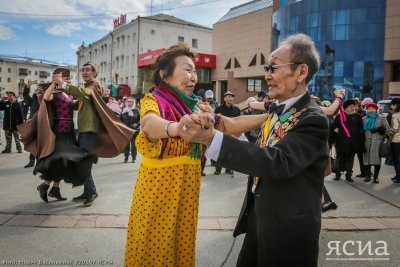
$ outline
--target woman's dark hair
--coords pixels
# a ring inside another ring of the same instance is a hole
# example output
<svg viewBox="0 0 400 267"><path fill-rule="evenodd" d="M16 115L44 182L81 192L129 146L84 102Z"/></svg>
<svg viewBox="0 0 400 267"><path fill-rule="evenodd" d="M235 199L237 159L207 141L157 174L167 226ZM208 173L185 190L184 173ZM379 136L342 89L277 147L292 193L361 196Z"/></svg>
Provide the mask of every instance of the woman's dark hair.
<svg viewBox="0 0 400 267"><path fill-rule="evenodd" d="M175 58L182 56L186 56L190 58L195 62L196 55L187 44L180 43L170 47L166 50L159 56L154 64L152 77L153 83L157 86L166 84L164 80L172 75L176 65ZM162 70L166 71L165 72L162 78L160 72Z"/></svg>

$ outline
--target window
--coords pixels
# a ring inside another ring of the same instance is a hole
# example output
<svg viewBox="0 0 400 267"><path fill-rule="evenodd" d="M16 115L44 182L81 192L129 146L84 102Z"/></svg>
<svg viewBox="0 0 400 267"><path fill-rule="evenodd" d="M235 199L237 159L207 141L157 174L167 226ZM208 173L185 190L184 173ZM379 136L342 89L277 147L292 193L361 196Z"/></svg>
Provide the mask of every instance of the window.
<svg viewBox="0 0 400 267"><path fill-rule="evenodd" d="M183 43L184 41L184 37L180 36L178 36L178 41L179 43Z"/></svg>
<svg viewBox="0 0 400 267"><path fill-rule="evenodd" d="M8 68L8 73L11 73L11 68Z"/></svg>
<svg viewBox="0 0 400 267"><path fill-rule="evenodd" d="M1 76L0 78L0 82L2 82Z"/></svg>
<svg viewBox="0 0 400 267"><path fill-rule="evenodd" d="M337 77L343 77L344 67L344 62L340 61L342 62L335 62L334 76Z"/></svg>
<svg viewBox="0 0 400 267"><path fill-rule="evenodd" d="M10 83L11 82L11 78L7 78L7 82Z"/></svg>
<svg viewBox="0 0 400 267"><path fill-rule="evenodd" d="M238 61L236 57L234 59L234 67L237 68L241 68L241 66Z"/></svg>
<svg viewBox="0 0 400 267"><path fill-rule="evenodd" d="M267 64L266 63L266 60L264 55L263 54L262 52L261 54L261 60L260 64L263 65Z"/></svg>
<svg viewBox="0 0 400 267"><path fill-rule="evenodd" d="M196 39L192 39L192 47L194 48L198 48L198 40Z"/></svg>
<svg viewBox="0 0 400 267"><path fill-rule="evenodd" d="M2 68L0 66L0 72L2 72Z"/></svg>
<svg viewBox="0 0 400 267"><path fill-rule="evenodd" d="M256 61L257 55L254 55L254 56L249 64L249 68L251 66L255 66L256 65Z"/></svg>
<svg viewBox="0 0 400 267"><path fill-rule="evenodd" d="M261 79L248 79L247 87L247 91L252 92L259 92L261 91L261 87L262 81Z"/></svg>
<svg viewBox="0 0 400 267"><path fill-rule="evenodd" d="M35 70L35 76L39 75L38 74L37 70L36 72Z"/></svg>
<svg viewBox="0 0 400 267"><path fill-rule="evenodd" d="M231 59L230 57L224 69L226 70L227 69L231 69Z"/></svg>

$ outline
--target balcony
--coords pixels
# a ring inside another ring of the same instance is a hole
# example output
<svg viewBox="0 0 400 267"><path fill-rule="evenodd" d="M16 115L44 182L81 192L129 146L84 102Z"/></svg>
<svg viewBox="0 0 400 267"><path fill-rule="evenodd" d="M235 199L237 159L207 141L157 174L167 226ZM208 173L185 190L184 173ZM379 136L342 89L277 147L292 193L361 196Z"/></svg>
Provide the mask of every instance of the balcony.
<svg viewBox="0 0 400 267"><path fill-rule="evenodd" d="M39 77L42 78L46 78L50 76L50 73L44 71L40 71L39 73Z"/></svg>
<svg viewBox="0 0 400 267"><path fill-rule="evenodd" d="M27 76L28 74L28 69L19 68L19 75L22 76Z"/></svg>
<svg viewBox="0 0 400 267"><path fill-rule="evenodd" d="M389 82L389 95L400 95L400 81L396 81L398 82Z"/></svg>

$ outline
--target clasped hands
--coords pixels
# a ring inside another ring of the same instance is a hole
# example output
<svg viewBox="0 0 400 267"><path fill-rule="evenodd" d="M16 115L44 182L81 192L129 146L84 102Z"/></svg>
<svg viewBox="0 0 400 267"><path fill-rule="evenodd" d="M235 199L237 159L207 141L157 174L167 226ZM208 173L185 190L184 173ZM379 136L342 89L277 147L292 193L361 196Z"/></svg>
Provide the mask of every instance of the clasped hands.
<svg viewBox="0 0 400 267"><path fill-rule="evenodd" d="M182 117L178 124L178 133L180 137L187 141L192 142L200 143L209 146L213 139L216 131L214 128L214 114L212 108L204 105L200 105L201 112L195 112L189 115L186 115Z"/></svg>

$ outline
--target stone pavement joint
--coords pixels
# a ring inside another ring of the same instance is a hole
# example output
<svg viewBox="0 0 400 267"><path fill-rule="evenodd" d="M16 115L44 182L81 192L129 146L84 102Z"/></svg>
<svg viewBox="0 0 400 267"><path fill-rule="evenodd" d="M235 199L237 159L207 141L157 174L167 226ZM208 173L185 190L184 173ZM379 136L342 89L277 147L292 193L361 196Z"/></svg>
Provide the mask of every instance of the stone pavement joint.
<svg viewBox="0 0 400 267"><path fill-rule="evenodd" d="M126 229L128 224L129 215L111 215L107 214L87 215L83 214L79 215L53 215L31 214L22 214L0 213L0 226L18 226L29 227L52 228L111 228ZM327 231L365 231L388 230L400 230L400 217L371 217L367 218L322 218L322 230ZM237 221L237 217L199 217L198 230L234 230Z"/></svg>

